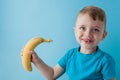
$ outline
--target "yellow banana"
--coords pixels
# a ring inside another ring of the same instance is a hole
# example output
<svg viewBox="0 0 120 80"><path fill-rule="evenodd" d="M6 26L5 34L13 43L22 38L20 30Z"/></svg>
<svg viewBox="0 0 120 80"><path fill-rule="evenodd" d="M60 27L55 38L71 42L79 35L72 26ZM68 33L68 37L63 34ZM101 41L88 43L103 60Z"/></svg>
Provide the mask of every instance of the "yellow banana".
<svg viewBox="0 0 120 80"><path fill-rule="evenodd" d="M41 38L43 37L38 37L34 38L31 38L33 39L29 40L27 44L26 44L22 53L22 64L24 68L28 71L32 71L31 58L31 54L28 53L33 50L34 50L36 46L43 42L51 42L52 40Z"/></svg>

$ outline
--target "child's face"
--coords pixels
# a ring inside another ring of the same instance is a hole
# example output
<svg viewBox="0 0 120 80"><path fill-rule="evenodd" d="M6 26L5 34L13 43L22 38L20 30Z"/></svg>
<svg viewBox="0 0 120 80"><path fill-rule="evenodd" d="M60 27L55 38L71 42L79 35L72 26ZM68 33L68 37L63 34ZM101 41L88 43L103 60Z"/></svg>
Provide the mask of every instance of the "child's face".
<svg viewBox="0 0 120 80"><path fill-rule="evenodd" d="M87 14L80 14L77 19L75 29L74 27L76 39L81 46L81 48L88 49L95 49L98 45L101 40L104 39L107 33L104 28L105 25L104 22L103 22L99 20L95 20L95 21Z"/></svg>

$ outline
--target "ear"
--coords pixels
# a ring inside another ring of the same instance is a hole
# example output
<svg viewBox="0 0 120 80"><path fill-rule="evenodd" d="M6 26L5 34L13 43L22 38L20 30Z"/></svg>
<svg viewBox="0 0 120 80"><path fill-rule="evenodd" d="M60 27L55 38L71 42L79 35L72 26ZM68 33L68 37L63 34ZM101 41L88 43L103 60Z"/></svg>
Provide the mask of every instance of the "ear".
<svg viewBox="0 0 120 80"><path fill-rule="evenodd" d="M74 33L76 33L76 27L73 27Z"/></svg>
<svg viewBox="0 0 120 80"><path fill-rule="evenodd" d="M107 32L105 30L103 34L102 40L105 39L106 35L107 37Z"/></svg>

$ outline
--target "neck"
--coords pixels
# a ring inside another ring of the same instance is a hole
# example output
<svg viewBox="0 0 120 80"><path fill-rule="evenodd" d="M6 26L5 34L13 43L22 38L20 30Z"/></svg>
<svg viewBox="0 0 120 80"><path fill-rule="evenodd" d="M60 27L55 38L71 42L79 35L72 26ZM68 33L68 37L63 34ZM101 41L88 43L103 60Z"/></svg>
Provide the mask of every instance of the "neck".
<svg viewBox="0 0 120 80"><path fill-rule="evenodd" d="M96 52L97 48L98 47L90 48L82 48L81 46L80 51L81 53L88 54Z"/></svg>

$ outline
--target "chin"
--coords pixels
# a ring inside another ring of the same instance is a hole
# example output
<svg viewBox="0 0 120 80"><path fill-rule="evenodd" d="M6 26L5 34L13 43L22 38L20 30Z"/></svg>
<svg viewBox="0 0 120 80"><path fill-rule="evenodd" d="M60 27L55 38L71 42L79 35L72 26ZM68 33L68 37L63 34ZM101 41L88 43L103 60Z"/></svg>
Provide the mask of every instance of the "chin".
<svg viewBox="0 0 120 80"><path fill-rule="evenodd" d="M90 45L85 45L85 44L82 46L80 47L84 47L86 49L91 49L95 47L96 46Z"/></svg>

